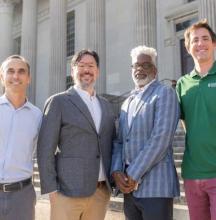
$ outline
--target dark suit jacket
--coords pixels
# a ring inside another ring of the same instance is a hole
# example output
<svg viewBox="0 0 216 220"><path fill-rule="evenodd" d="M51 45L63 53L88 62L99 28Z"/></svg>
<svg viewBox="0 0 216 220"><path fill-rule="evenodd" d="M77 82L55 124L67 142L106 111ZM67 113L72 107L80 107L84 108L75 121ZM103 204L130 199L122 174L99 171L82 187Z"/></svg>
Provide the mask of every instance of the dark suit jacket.
<svg viewBox="0 0 216 220"><path fill-rule="evenodd" d="M38 162L41 184L41 190L42 194L51 192L57 190L68 196L79 197L90 196L95 192L98 180L100 160L101 156L106 175L106 182L109 189L110 189L109 178L111 158L112 142L115 133L114 122L114 115L108 102L103 97L98 97L101 106L102 114L101 123L99 133L97 133L92 117L86 105L72 86L70 89L65 92L50 97L45 104L44 115L38 141Z"/></svg>

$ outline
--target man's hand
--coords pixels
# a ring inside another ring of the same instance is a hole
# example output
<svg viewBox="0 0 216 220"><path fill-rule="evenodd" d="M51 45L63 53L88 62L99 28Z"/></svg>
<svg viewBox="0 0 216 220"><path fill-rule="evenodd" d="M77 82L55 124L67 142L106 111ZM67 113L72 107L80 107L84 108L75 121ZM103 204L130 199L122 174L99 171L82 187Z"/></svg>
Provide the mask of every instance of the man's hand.
<svg viewBox="0 0 216 220"><path fill-rule="evenodd" d="M134 186L133 191L138 189L138 182L134 180L129 176L127 175L129 185L133 185Z"/></svg>
<svg viewBox="0 0 216 220"><path fill-rule="evenodd" d="M123 194L124 193L129 193L133 191L134 190L136 181L132 180L132 179L122 172L118 171L117 171L113 173L112 176L117 186Z"/></svg>

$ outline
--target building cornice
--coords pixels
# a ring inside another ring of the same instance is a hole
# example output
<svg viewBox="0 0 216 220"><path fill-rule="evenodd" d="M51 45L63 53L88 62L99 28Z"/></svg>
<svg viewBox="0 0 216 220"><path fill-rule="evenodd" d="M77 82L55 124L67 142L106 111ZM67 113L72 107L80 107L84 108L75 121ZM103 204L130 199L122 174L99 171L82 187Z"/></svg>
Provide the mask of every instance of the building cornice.
<svg viewBox="0 0 216 220"><path fill-rule="evenodd" d="M21 3L21 0L0 0L0 7L2 5L6 5L19 4Z"/></svg>
<svg viewBox="0 0 216 220"><path fill-rule="evenodd" d="M86 0L68 0L67 3L67 9L70 10L80 4L84 2L86 2Z"/></svg>
<svg viewBox="0 0 216 220"><path fill-rule="evenodd" d="M173 8L170 8L166 14L165 19L168 21L176 20L189 15L198 13L198 2L196 1L189 3L181 5L181 6Z"/></svg>

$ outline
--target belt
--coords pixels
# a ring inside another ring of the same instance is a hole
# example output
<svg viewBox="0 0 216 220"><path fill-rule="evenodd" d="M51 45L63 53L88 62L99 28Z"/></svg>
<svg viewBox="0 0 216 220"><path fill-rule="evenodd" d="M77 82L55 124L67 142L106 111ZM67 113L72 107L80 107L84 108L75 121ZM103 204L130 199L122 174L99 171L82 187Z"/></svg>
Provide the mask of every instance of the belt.
<svg viewBox="0 0 216 220"><path fill-rule="evenodd" d="M18 191L22 189L26 186L30 184L32 182L31 178L27 179L26 179L22 181L11 183L5 183L1 184L0 182L0 192L13 192Z"/></svg>
<svg viewBox="0 0 216 220"><path fill-rule="evenodd" d="M106 185L106 181L98 181L97 186L99 188L100 188Z"/></svg>

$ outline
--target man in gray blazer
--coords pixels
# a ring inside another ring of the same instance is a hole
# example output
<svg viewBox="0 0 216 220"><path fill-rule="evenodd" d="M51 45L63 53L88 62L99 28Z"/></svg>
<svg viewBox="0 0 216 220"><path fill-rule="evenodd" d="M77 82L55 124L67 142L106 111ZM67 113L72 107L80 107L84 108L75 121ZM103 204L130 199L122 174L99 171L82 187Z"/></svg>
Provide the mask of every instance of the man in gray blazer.
<svg viewBox="0 0 216 220"><path fill-rule="evenodd" d="M99 75L99 58L96 52L88 50L82 50L73 56L71 64L71 72L75 85L64 92L50 97L45 104L44 115L38 141L38 162L40 174L41 186L41 190L42 194L49 193L51 205L51 220L100 220L104 219L110 195L111 189L109 181L113 137L115 132L114 123L114 115L109 104L104 98L97 96L94 87L96 80Z"/></svg>
<svg viewBox="0 0 216 220"><path fill-rule="evenodd" d="M173 158L172 142L179 117L179 108L175 91L170 87L161 84L156 78L157 73L156 64L156 50L145 46L140 46L135 48L131 51L132 61L132 77L136 87L127 100L123 103L120 116L119 125L119 134L114 146L111 172L117 186L124 194L124 212L128 220L173 220L173 197L179 196L179 184Z"/></svg>

